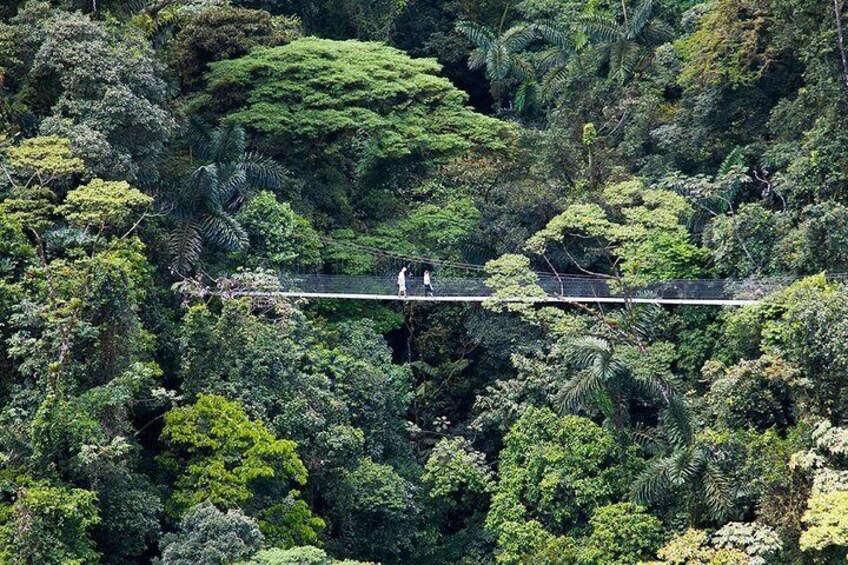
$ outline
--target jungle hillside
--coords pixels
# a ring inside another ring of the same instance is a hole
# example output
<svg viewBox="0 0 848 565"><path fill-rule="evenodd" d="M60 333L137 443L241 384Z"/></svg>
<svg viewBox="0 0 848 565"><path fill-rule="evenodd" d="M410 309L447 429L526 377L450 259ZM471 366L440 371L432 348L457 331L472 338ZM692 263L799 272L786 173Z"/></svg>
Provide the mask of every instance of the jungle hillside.
<svg viewBox="0 0 848 565"><path fill-rule="evenodd" d="M848 1L839 0L3 0L0 4L0 565L844 565L848 557L848 220ZM540 300L561 279L599 281L632 298L669 281L694 280L736 285L777 281L745 305L658 304L629 298L617 304ZM288 297L275 292L283 282L318 276L331 281L375 280L389 300ZM449 281L485 281L486 300L445 302Z"/></svg>

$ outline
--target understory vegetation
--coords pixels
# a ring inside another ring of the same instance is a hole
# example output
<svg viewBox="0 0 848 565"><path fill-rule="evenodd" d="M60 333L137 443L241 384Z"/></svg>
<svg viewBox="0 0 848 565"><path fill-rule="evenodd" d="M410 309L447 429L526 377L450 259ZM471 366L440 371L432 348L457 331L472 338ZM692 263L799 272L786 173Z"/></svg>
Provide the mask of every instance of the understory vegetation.
<svg viewBox="0 0 848 565"><path fill-rule="evenodd" d="M0 565L160 564L165 565L837 565L848 560L848 295L841 273L848 273L848 5L838 0L5 0L0 7ZM389 296L402 266L414 281L430 270L437 296L443 279L483 277L493 296L484 302L298 300L260 293L295 274L383 277ZM499 300L545 296L544 284L563 276L601 278L622 293L677 279L733 280L741 295L762 299L744 307L644 304L592 305ZM761 293L763 279L783 281Z"/></svg>

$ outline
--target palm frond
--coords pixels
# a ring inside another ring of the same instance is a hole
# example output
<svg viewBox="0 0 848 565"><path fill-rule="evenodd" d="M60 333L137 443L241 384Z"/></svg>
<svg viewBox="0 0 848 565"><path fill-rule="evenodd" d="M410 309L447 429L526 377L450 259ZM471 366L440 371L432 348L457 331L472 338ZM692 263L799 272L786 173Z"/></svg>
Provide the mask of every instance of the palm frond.
<svg viewBox="0 0 848 565"><path fill-rule="evenodd" d="M664 409L660 412L660 420L663 426L664 433L668 437L671 444L675 447L679 448L692 444L693 432L691 426L691 420L688 407L683 399L678 397L672 397Z"/></svg>
<svg viewBox="0 0 848 565"><path fill-rule="evenodd" d="M634 373L631 383L637 394L644 399L665 400L669 399L672 395L674 387L671 381L656 374L650 374Z"/></svg>
<svg viewBox="0 0 848 565"><path fill-rule="evenodd" d="M246 133L242 127L235 125L225 125L219 127L212 131L209 140L209 160L219 162L225 162L235 160L244 152L246 144Z"/></svg>
<svg viewBox="0 0 848 565"><path fill-rule="evenodd" d="M587 336L578 339L570 344L567 355L567 359L576 366L580 368L586 368L596 363L598 358L609 359L612 355L612 347L609 341L605 339L592 336Z"/></svg>
<svg viewBox="0 0 848 565"><path fill-rule="evenodd" d="M650 504L662 497L666 496L671 486L668 474L668 469L671 458L655 458L648 465L639 475L631 485L630 496L631 500L637 504L646 505Z"/></svg>
<svg viewBox="0 0 848 565"><path fill-rule="evenodd" d="M537 66L542 71L548 71L553 68L564 67L567 63L570 55L559 49L551 48L542 51L536 54Z"/></svg>
<svg viewBox="0 0 848 565"><path fill-rule="evenodd" d="M591 41L604 43L611 43L622 39L622 31L616 22L609 18L599 15L585 15L577 19L577 28L588 36Z"/></svg>
<svg viewBox="0 0 848 565"><path fill-rule="evenodd" d="M475 22L467 21L460 21L456 23L455 29L466 37L476 46L484 50L488 50L491 45L495 40L495 33L484 25Z"/></svg>
<svg viewBox="0 0 848 565"><path fill-rule="evenodd" d="M635 426L630 432L630 436L632 441L648 453L654 454L658 452L662 444L660 435L657 429L647 427L640 423Z"/></svg>
<svg viewBox="0 0 848 565"><path fill-rule="evenodd" d="M202 224L203 235L212 243L227 251L240 251L247 247L249 243L249 239L247 234L244 229L235 218L224 212L215 212L205 215L202 219Z"/></svg>
<svg viewBox="0 0 848 565"><path fill-rule="evenodd" d="M691 483L698 473L699 467L697 459L694 457L692 451L688 449L679 449L666 458L666 470L670 483L675 486L682 486Z"/></svg>
<svg viewBox="0 0 848 565"><path fill-rule="evenodd" d="M468 65L469 69L475 70L484 67L486 63L487 54L486 51L480 48L476 48L470 53L468 61Z"/></svg>
<svg viewBox="0 0 848 565"><path fill-rule="evenodd" d="M288 175L288 171L274 160L264 156L256 152L247 152L242 154L239 162L240 166L244 169L247 175L247 182L250 188L256 189L275 190L280 188Z"/></svg>
<svg viewBox="0 0 848 565"><path fill-rule="evenodd" d="M574 412L580 408L588 405L590 399L595 399L602 390L602 385L597 374L590 371L580 371L571 377L562 388L558 395L558 402L562 411Z"/></svg>
<svg viewBox="0 0 848 565"><path fill-rule="evenodd" d="M711 516L717 520L723 520L729 515L733 507L733 502L731 494L731 481L719 466L710 460L705 466L702 479L706 505L710 512Z"/></svg>
<svg viewBox="0 0 848 565"><path fill-rule="evenodd" d="M637 44L627 41L618 41L608 45L609 53L610 77L623 83L632 75L638 64L640 57L640 48Z"/></svg>
<svg viewBox="0 0 848 565"><path fill-rule="evenodd" d="M620 383L627 374L629 370L624 364L614 357L613 348L610 342L604 339L590 336L577 339L571 346L566 356L567 359L575 368L593 373L607 387L620 387Z"/></svg>
<svg viewBox="0 0 848 565"><path fill-rule="evenodd" d="M728 154L722 162L718 169L717 174L719 176L724 176L731 173L735 167L742 167L746 165L745 157L743 148L739 146L735 146Z"/></svg>
<svg viewBox="0 0 848 565"><path fill-rule="evenodd" d="M511 66L511 60L510 53L503 44L497 44L487 52L486 63L486 74L488 79L495 82L502 81L508 76Z"/></svg>
<svg viewBox="0 0 848 565"><path fill-rule="evenodd" d="M518 52L526 48L537 36L537 31L536 26L530 25L517 25L507 30L499 40L510 52Z"/></svg>
<svg viewBox="0 0 848 565"><path fill-rule="evenodd" d="M548 24L538 24L536 29L540 37L550 44L554 46L559 50L565 52L573 52L575 48L571 33L561 27Z"/></svg>
<svg viewBox="0 0 848 565"><path fill-rule="evenodd" d="M653 11L653 0L643 0L636 8L633 12L630 19L628 33L629 38L634 39L638 36L649 21Z"/></svg>
<svg viewBox="0 0 848 565"><path fill-rule="evenodd" d="M186 275L198 261L202 250L202 239L201 226L192 217L180 218L169 235L168 245L173 257L171 263L171 269L175 274Z"/></svg>
<svg viewBox="0 0 848 565"><path fill-rule="evenodd" d="M222 165L219 171L220 177L214 195L216 202L225 207L235 199L239 199L244 196L247 189L248 174L244 167L239 164L227 163L229 164Z"/></svg>
<svg viewBox="0 0 848 565"><path fill-rule="evenodd" d="M526 112L535 106L538 96L538 86L536 82L532 80L524 80L517 90L514 98L516 109L520 112Z"/></svg>
<svg viewBox="0 0 848 565"><path fill-rule="evenodd" d="M212 163L198 167L189 175L187 185L187 196L199 199L214 197L218 191L219 177L217 164Z"/></svg>
<svg viewBox="0 0 848 565"><path fill-rule="evenodd" d="M546 73L542 80L541 91L544 98L548 99L552 98L564 90L569 82L573 75L571 71L571 65L562 65L552 68Z"/></svg>
<svg viewBox="0 0 848 565"><path fill-rule="evenodd" d="M194 158L204 161L210 161L209 140L209 133L210 127L207 122L195 114L189 117L186 132L186 136L192 151Z"/></svg>
<svg viewBox="0 0 848 565"><path fill-rule="evenodd" d="M644 340L651 340L663 326L663 319L666 313L661 306L654 304L640 304L633 308L629 315L622 317L622 326L624 330L635 334Z"/></svg>
<svg viewBox="0 0 848 565"><path fill-rule="evenodd" d="M658 45L670 41L674 36L674 29L664 22L659 20L651 20L644 26L638 36L646 45Z"/></svg>
<svg viewBox="0 0 848 565"><path fill-rule="evenodd" d="M511 74L518 80L526 84L531 83L531 81L535 87L535 67L524 57L520 55L513 55L512 59Z"/></svg>

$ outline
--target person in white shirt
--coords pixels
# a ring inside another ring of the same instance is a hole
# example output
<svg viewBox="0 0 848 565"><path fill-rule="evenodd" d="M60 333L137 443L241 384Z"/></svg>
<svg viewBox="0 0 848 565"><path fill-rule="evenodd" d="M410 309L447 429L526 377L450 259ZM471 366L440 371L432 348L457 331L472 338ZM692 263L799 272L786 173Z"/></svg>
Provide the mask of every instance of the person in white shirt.
<svg viewBox="0 0 848 565"><path fill-rule="evenodd" d="M407 296L406 285L406 276L407 268L403 267L399 273L397 279L398 292L398 296L404 297Z"/></svg>
<svg viewBox="0 0 848 565"><path fill-rule="evenodd" d="M430 274L429 270L425 270L423 276L423 280L425 295L425 297L433 297L433 291Z"/></svg>

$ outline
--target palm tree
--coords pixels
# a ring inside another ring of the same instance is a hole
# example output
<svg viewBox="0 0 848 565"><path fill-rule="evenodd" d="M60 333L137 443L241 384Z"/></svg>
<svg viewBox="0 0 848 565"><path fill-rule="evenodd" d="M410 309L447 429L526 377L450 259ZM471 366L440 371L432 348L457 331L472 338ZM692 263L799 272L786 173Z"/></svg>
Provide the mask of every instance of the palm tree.
<svg viewBox="0 0 848 565"><path fill-rule="evenodd" d="M542 72L541 85L542 95L546 98L550 98L557 93L563 90L568 81L575 76L577 69L576 59L572 56L576 53L575 39L571 33L558 27L547 24L537 24L537 29L540 36L549 46L539 53L537 61L538 67Z"/></svg>
<svg viewBox="0 0 848 565"><path fill-rule="evenodd" d="M456 29L468 38L475 46L469 57L468 65L470 69L485 68L486 76L491 83L492 96L500 102L505 88L511 81L522 83L535 82L535 69L523 51L536 37L536 26L521 24L504 31L496 30L475 22L462 21L457 23Z"/></svg>
<svg viewBox="0 0 848 565"><path fill-rule="evenodd" d="M174 273L184 275L198 263L206 243L227 251L239 251L248 244L247 234L232 214L255 189L278 189L287 172L272 160L255 153L245 151L246 139L244 130L237 126L223 126L210 131L197 123L190 125L189 138L193 156L200 164L188 174L178 189L164 198L175 223L168 240L173 256L171 268Z"/></svg>
<svg viewBox="0 0 848 565"><path fill-rule="evenodd" d="M672 38L672 31L662 22L653 18L653 0L643 0L629 16L624 3L622 20L602 15L585 15L578 20L578 29L587 35L589 39L595 46L595 52L600 58L601 64L609 64L609 77L623 84L649 56L652 48Z"/></svg>
<svg viewBox="0 0 848 565"><path fill-rule="evenodd" d="M670 400L660 414L660 427L654 430L638 429L634 431L634 439L656 455L632 485L631 498L638 504L648 504L667 499L675 494L685 497L688 510L690 525L697 526L702 516L706 515L717 521L727 518L732 509L731 483L721 464L722 454L720 450L698 439L693 431L691 417L687 404L683 399L675 397Z"/></svg>
<svg viewBox="0 0 848 565"><path fill-rule="evenodd" d="M617 356L614 343L604 338L590 336L581 338L572 343L567 354L567 359L576 372L564 385L558 396L561 409L572 411L582 408L594 407L599 410L610 423L615 431L621 435L630 425L629 403L632 398L668 398L671 393L671 385L659 375L647 375L633 371Z"/></svg>

